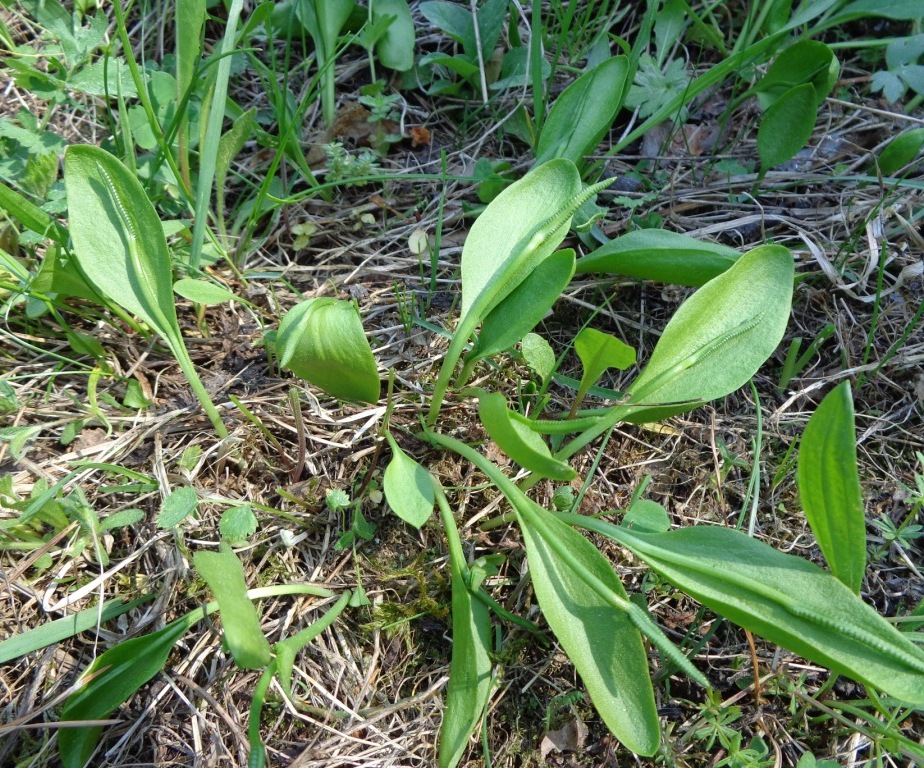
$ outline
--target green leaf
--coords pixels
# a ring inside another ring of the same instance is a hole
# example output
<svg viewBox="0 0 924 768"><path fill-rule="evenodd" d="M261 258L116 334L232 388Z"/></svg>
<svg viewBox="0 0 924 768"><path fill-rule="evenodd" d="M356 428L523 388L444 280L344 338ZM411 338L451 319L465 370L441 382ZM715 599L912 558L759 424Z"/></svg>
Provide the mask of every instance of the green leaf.
<svg viewBox="0 0 924 768"><path fill-rule="evenodd" d="M518 504L517 509L526 548L530 574L541 609L552 630L578 671L594 705L606 725L623 744L638 755L651 756L656 752L659 741L659 726L645 648L639 632L630 621L625 611L618 610L593 589L582 574L563 559L549 540L551 536L573 556L580 567L611 589L615 595L628 602L628 596L610 564L588 540L541 508L531 504L529 515Z"/></svg>
<svg viewBox="0 0 924 768"><path fill-rule="evenodd" d="M0 182L0 208L6 211L24 227L44 237L48 237L58 244L63 246L67 244L68 238L68 232L46 212L4 183Z"/></svg>
<svg viewBox="0 0 924 768"><path fill-rule="evenodd" d="M520 350L528 367L536 373L544 383L554 371L556 360L554 352L549 342L537 334L529 333L524 336L520 345Z"/></svg>
<svg viewBox="0 0 924 768"><path fill-rule="evenodd" d="M235 301L242 301L235 294L211 281L191 278L182 278L173 284L174 293L195 303L205 305L215 305Z"/></svg>
<svg viewBox="0 0 924 768"><path fill-rule="evenodd" d="M65 184L68 200L69 226L77 259L84 273L97 290L114 302L146 322L169 342L181 339L172 292L172 265L160 221L138 180L119 160L97 146L69 146L65 156Z"/></svg>
<svg viewBox="0 0 924 768"><path fill-rule="evenodd" d="M135 508L130 508L117 511L103 519L100 524L100 531L107 531L122 527L134 525L144 519L145 515L142 510Z"/></svg>
<svg viewBox="0 0 924 768"><path fill-rule="evenodd" d="M105 302L99 292L88 284L79 270L75 260L65 258L57 251L61 249L49 249L43 258L39 272L29 286L33 291L47 295L54 294L64 297L76 297L85 299L101 306Z"/></svg>
<svg viewBox="0 0 924 768"><path fill-rule="evenodd" d="M198 496L195 488L184 486L171 492L164 500L157 518L157 526L163 529L169 529L177 526L187 517L195 512L198 505Z"/></svg>
<svg viewBox="0 0 924 768"><path fill-rule="evenodd" d="M241 115L221 137L215 159L215 186L219 194L223 197L225 184L231 164L252 133L256 123L256 108L252 108Z"/></svg>
<svg viewBox="0 0 924 768"><path fill-rule="evenodd" d="M757 143L761 167L764 171L789 160L806 145L812 134L816 120L815 89L810 83L791 88L777 100L764 114L758 132Z"/></svg>
<svg viewBox="0 0 924 768"><path fill-rule="evenodd" d="M834 19L828 20L827 26L843 23L850 20L866 17L882 17L900 21L912 21L921 19L922 13L919 0L890 0L886 2L879 0L855 0L840 11Z"/></svg>
<svg viewBox="0 0 924 768"><path fill-rule="evenodd" d="M531 421L507 408L504 396L500 393L489 393L481 391L479 395L479 416L488 433L502 451L521 466L542 477L562 481L569 481L577 477L576 473L568 464L553 457L541 436L530 428Z"/></svg>
<svg viewBox="0 0 924 768"><path fill-rule="evenodd" d="M651 533L662 533L668 531L670 527L670 519L664 507L656 502L645 499L641 499L634 501L619 524L630 530Z"/></svg>
<svg viewBox="0 0 924 768"><path fill-rule="evenodd" d="M580 165L586 156L594 151L612 124L622 105L628 80L629 62L626 56L618 56L606 60L586 72L569 85L555 101L543 125L536 148L537 164L559 157L567 158Z"/></svg>
<svg viewBox="0 0 924 768"><path fill-rule="evenodd" d="M414 63L415 29L407 0L374 0L372 7L373 21L383 16L394 17L385 32L376 42L375 53L382 65L390 69L403 72L412 69Z"/></svg>
<svg viewBox="0 0 924 768"><path fill-rule="evenodd" d="M680 285L699 287L725 271L737 261L740 255L735 249L715 243L700 241L682 234L658 229L645 229L623 235L603 245L576 262L576 273L604 272Z"/></svg>
<svg viewBox="0 0 924 768"><path fill-rule="evenodd" d="M281 366L290 370L294 374L338 398L373 403L379 399L380 383L375 361L368 341L365 336L359 314L352 303L327 297L309 299L297 305L286 314L279 328L276 344Z"/></svg>
<svg viewBox="0 0 924 768"><path fill-rule="evenodd" d="M201 34L206 15L206 0L177 0L175 8L176 28L176 103L180 103L193 82L194 73L201 54Z"/></svg>
<svg viewBox="0 0 924 768"><path fill-rule="evenodd" d="M924 705L924 652L837 579L809 561L779 552L739 531L712 526L694 526L660 534L635 533L614 525L584 517L568 516L568 521L610 537L625 546L660 575L713 610L745 628L801 656L913 704Z"/></svg>
<svg viewBox="0 0 924 768"><path fill-rule="evenodd" d="M849 382L845 380L825 397L805 427L798 456L798 488L806 517L832 573L855 593L859 595L866 564L866 532L862 493L858 473L853 402Z"/></svg>
<svg viewBox="0 0 924 768"><path fill-rule="evenodd" d="M816 109L830 92L836 82L839 72L839 65L832 50L824 43L808 39L803 39L796 42L779 55L754 90L762 108L766 110L786 95L791 89L804 84L811 84L814 89L814 105Z"/></svg>
<svg viewBox="0 0 924 768"><path fill-rule="evenodd" d="M482 328L466 360L473 361L493 355L510 348L516 344L543 319L570 281L574 273L575 253L573 249L564 249L553 253L543 261L508 295L484 318Z"/></svg>
<svg viewBox="0 0 924 768"><path fill-rule="evenodd" d="M636 363L636 350L615 337L587 326L575 337L574 348L584 368L577 396L578 403L582 400L592 384L598 380L607 369L614 367L622 371Z"/></svg>
<svg viewBox="0 0 924 768"><path fill-rule="evenodd" d="M886 176L894 175L916 158L924 144L924 127L907 131L894 138L882 151L877 160L879 171Z"/></svg>
<svg viewBox="0 0 924 768"><path fill-rule="evenodd" d="M630 410L623 418L632 422L654 421L691 409L695 404L723 397L743 385L778 346L789 319L793 286L794 268L792 256L786 248L776 245L762 245L744 254L731 268L705 285L683 303L668 323L646 367L628 390L632 401L650 406Z"/></svg>
<svg viewBox="0 0 924 768"><path fill-rule="evenodd" d="M470 737L480 723L491 692L492 682L491 677L492 663L489 652L491 636L490 615L487 605L480 600L474 599L467 583L468 570L461 553L461 546L457 544L449 547L451 578L452 606L452 649L449 681L446 696L446 707L441 728L438 761L439 768L454 768L459 762L468 746Z"/></svg>
<svg viewBox="0 0 924 768"><path fill-rule="evenodd" d="M188 624L183 618L154 633L122 642L96 658L80 677L85 683L68 698L60 714L60 720L64 721L105 719L114 710L162 670L173 647L187 630ZM98 741L103 726L62 728L58 734L58 751L65 768L84 768Z"/></svg>
<svg viewBox="0 0 924 768"><path fill-rule="evenodd" d="M399 518L419 529L430 517L434 508L435 498L432 479L426 469L404 452L398 445L390 433L386 431L385 435L392 452L392 458L385 470L383 480L383 490L389 505Z"/></svg>
<svg viewBox="0 0 924 768"><path fill-rule="evenodd" d="M240 561L226 545L218 552L199 551L194 556L194 566L215 595L221 614L225 640L237 664L246 669L259 669L267 665L271 658L270 646L262 632L258 615L253 604L248 598L244 572Z"/></svg>
<svg viewBox="0 0 924 768"><path fill-rule="evenodd" d="M219 531L222 538L233 545L246 542L257 530L258 522L250 504L230 507L223 512L219 522Z"/></svg>
<svg viewBox="0 0 924 768"><path fill-rule="evenodd" d="M0 664L4 664L17 658L97 627L101 624L107 622L152 599L155 595L148 595L129 602L117 599L107 601L100 606L94 606L56 620L44 623L32 629L12 635L0 643Z"/></svg>

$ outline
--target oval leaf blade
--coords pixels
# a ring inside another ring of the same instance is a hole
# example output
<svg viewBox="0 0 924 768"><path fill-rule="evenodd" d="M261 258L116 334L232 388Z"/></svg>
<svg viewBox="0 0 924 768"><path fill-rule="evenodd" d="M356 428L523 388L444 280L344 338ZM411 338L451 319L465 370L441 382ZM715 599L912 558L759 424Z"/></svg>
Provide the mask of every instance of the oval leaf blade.
<svg viewBox="0 0 924 768"><path fill-rule="evenodd" d="M492 393L480 392L479 397L479 416L488 433L502 451L521 466L543 477L561 481L569 481L577 477L576 473L568 464L553 457L541 436L530 428L529 420L507 409L505 397L500 393Z"/></svg>
<svg viewBox="0 0 924 768"><path fill-rule="evenodd" d="M240 560L228 549L223 546L219 552L199 551L194 556L194 565L213 593L219 605L225 640L237 664L243 668L259 669L267 665L271 658L270 646L260 627L260 621L253 603L248 599L245 577Z"/></svg>
<svg viewBox="0 0 924 768"><path fill-rule="evenodd" d="M789 89L767 110L762 119L758 132L757 143L761 167L764 171L790 160L803 148L811 137L816 120L815 88L809 83Z"/></svg>
<svg viewBox="0 0 924 768"><path fill-rule="evenodd" d="M924 652L837 579L809 561L779 551L736 530L710 526L694 526L658 534L640 534L600 521L589 521L586 527L619 541L659 574L716 612L743 627L802 656L879 689L908 703L924 704Z"/></svg>
<svg viewBox="0 0 924 768"><path fill-rule="evenodd" d="M195 303L205 305L216 305L236 301L243 302L236 295L227 289L207 280L188 278L182 278L174 283L173 288L174 293Z"/></svg>
<svg viewBox="0 0 924 768"><path fill-rule="evenodd" d="M866 564L866 538L865 517L857 464L854 410L849 381L844 381L825 396L805 427L798 456L798 487L805 515L832 573L855 593L859 595Z"/></svg>
<svg viewBox="0 0 924 768"><path fill-rule="evenodd" d="M305 300L288 312L280 325L277 340L277 350L281 365L296 375L338 398L373 403L379 399L380 382L373 354L365 335L359 315L352 303L326 297Z"/></svg>
<svg viewBox="0 0 924 768"><path fill-rule="evenodd" d="M398 517L419 529L429 518L434 508L435 498L432 479L426 469L404 452L398 445L390 433L386 431L385 435L392 451L392 458L385 470L383 480L383 490L389 505Z"/></svg>
<svg viewBox="0 0 924 768"><path fill-rule="evenodd" d="M794 265L790 252L781 245L763 245L745 254L728 270L705 285L681 305L666 327L646 367L629 389L633 401L651 406L632 409L624 419L633 422L654 421L690 409L697 403L723 397L743 385L773 352L781 340L789 318L793 286Z"/></svg>
<svg viewBox="0 0 924 768"><path fill-rule="evenodd" d="M531 578L543 615L580 675L594 705L606 725L619 740L635 753L646 756L654 754L659 744L659 727L645 649L640 634L624 613L603 600L580 575L557 555L538 527L527 518L534 515L540 517L542 524L591 574L608 586L621 598L628 599L624 588L607 560L586 538L539 507L530 504L530 512L517 509L526 548Z"/></svg>
<svg viewBox="0 0 924 768"><path fill-rule="evenodd" d="M636 350L615 337L590 327L586 327L580 331L575 340L574 347L583 367L583 371L577 399L581 399L595 381L612 366L622 371L636 363Z"/></svg>
<svg viewBox="0 0 924 768"><path fill-rule="evenodd" d="M168 341L180 337L172 291L172 264L160 221L140 182L118 159L99 147L84 145L69 146L65 155L65 185L68 202L69 227L77 259L85 275L100 293L147 323Z"/></svg>
<svg viewBox="0 0 924 768"><path fill-rule="evenodd" d="M679 285L699 287L728 269L741 257L735 249L720 244L700 241L682 234L663 230L646 229L622 235L576 261L576 273L604 272Z"/></svg>
<svg viewBox="0 0 924 768"><path fill-rule="evenodd" d="M582 75L566 88L554 103L545 122L536 148L537 164L555 158L566 158L577 164L595 149L612 124L623 103L629 71L629 62L626 56L616 56L602 62Z"/></svg>

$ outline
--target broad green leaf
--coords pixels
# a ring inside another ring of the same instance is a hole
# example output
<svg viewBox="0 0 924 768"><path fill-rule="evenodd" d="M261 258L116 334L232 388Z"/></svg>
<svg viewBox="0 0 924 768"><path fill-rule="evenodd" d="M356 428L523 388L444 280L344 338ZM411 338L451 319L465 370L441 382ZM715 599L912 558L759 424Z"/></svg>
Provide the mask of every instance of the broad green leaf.
<svg viewBox="0 0 924 768"><path fill-rule="evenodd" d="M385 32L376 42L375 53L382 65L390 69L403 72L411 69L414 63L415 29L407 0L374 0L372 7L373 21L384 16L393 17Z"/></svg>
<svg viewBox="0 0 924 768"><path fill-rule="evenodd" d="M305 380L338 398L374 403L379 399L380 383L375 361L356 309L352 303L326 297L305 300L289 311L280 324L276 344L281 366Z"/></svg>
<svg viewBox="0 0 924 768"><path fill-rule="evenodd" d="M849 382L845 380L824 398L805 427L798 455L798 486L804 512L832 573L854 592L859 594L866 566L866 532L862 493L858 473L853 402Z"/></svg>
<svg viewBox="0 0 924 768"><path fill-rule="evenodd" d="M543 125L536 148L537 164L559 157L570 159L576 164L581 164L585 156L593 152L611 126L622 105L628 79L629 62L626 56L618 56L606 60L582 75L569 85L555 101Z"/></svg>
<svg viewBox="0 0 924 768"><path fill-rule="evenodd" d="M471 13L465 6L443 0L431 0L433 1L420 3L419 9L424 18L445 33L456 42L462 45L466 52L476 53L476 46L473 21Z"/></svg>
<svg viewBox="0 0 924 768"><path fill-rule="evenodd" d="M829 20L828 25L841 24L850 20L866 17L882 17L902 21L910 21L919 20L922 16L920 0L855 0L840 11L834 19Z"/></svg>
<svg viewBox="0 0 924 768"><path fill-rule="evenodd" d="M816 120L815 88L809 83L791 88L777 100L763 115L758 132L757 143L761 167L764 171L789 160L806 145L812 134Z"/></svg>
<svg viewBox="0 0 924 768"><path fill-rule="evenodd" d="M38 293L47 295L55 294L63 298L70 297L82 298L100 305L104 302L99 292L88 284L78 268L75 260L65 258L55 249L49 249L43 258L39 272L31 283L30 288Z"/></svg>
<svg viewBox="0 0 924 768"><path fill-rule="evenodd" d="M615 337L590 327L585 327L575 338L574 347L583 367L582 377L577 395L578 403L584 398L591 385L595 383L606 370L613 367L623 371L636 363L636 350Z"/></svg>
<svg viewBox="0 0 924 768"><path fill-rule="evenodd" d="M745 628L805 658L881 690L901 700L916 705L924 704L924 652L833 576L807 560L779 552L739 531L712 526L694 526L660 534L635 533L614 525L584 517L568 516L568 521L603 534L621 543L659 574L713 610Z"/></svg>
<svg viewBox="0 0 924 768"><path fill-rule="evenodd" d="M553 253L543 261L505 298L485 317L481 329L471 351L467 356L467 361L472 361L490 356L508 349L516 344L543 319L569 283L574 273L575 253L573 249L565 249Z"/></svg>
<svg viewBox="0 0 924 768"><path fill-rule="evenodd" d="M195 303L205 305L215 305L235 301L241 301L234 293L208 280L189 278L182 278L173 284L174 293Z"/></svg>
<svg viewBox="0 0 924 768"><path fill-rule="evenodd" d="M157 521L158 527L166 529L172 528L178 525L187 517L195 511L198 505L198 496L195 488L185 486L172 491L164 500Z"/></svg>
<svg viewBox="0 0 924 768"><path fill-rule="evenodd" d="M660 533L668 531L670 527L670 519L663 506L651 500L643 499L637 499L630 507L619 524L630 530L653 533Z"/></svg>
<svg viewBox="0 0 924 768"><path fill-rule="evenodd" d="M500 193L486 208L472 226L464 244L461 258L462 288L461 314L463 318L474 310L479 322L507 296L543 261L550 256L567 233L572 217L578 206L573 204L581 192L581 182L576 166L570 160L556 159L541 165Z"/></svg>
<svg viewBox="0 0 924 768"><path fill-rule="evenodd" d="M101 624L109 621L154 598L153 594L128 602L117 599L107 601L100 606L91 607L59 619L44 623L32 629L12 635L0 643L0 664L4 664L34 651L42 649L83 632L94 629Z"/></svg>
<svg viewBox="0 0 924 768"><path fill-rule="evenodd" d="M543 509L532 506L528 517L518 505L517 510L525 544L531 580L542 611L552 630L578 671L594 705L606 725L623 744L638 755L652 756L658 748L659 728L646 652L640 634L625 613L604 600L587 582L581 574L558 555L547 537L552 536L576 559L580 566L624 600L629 600L625 590L608 561L587 539Z"/></svg>
<svg viewBox="0 0 924 768"><path fill-rule="evenodd" d="M97 146L77 145L68 148L65 155L65 184L68 202L69 227L79 265L94 287L109 299L145 321L171 344L181 339L172 292L172 265L160 220L137 178L117 159Z"/></svg>
<svg viewBox="0 0 924 768"><path fill-rule="evenodd" d="M633 409L623 418L636 423L656 420L691 409L695 404L723 397L743 385L775 350L783 336L790 314L794 269L792 256L786 248L776 245L762 245L746 253L728 270L705 285L683 303L668 323L646 367L628 389L632 401L650 406Z"/></svg>
<svg viewBox="0 0 924 768"><path fill-rule="evenodd" d="M258 615L253 604L248 598L245 578L241 562L225 544L220 551L199 551L194 556L194 566L211 589L218 603L221 614L225 640L237 664L243 668L259 669L267 665L271 658L270 647L261 629Z"/></svg>
<svg viewBox="0 0 924 768"><path fill-rule="evenodd" d="M185 619L181 619L154 633L122 642L96 658L80 678L88 681L68 698L60 714L60 720L64 721L105 719L114 710L162 670L172 649L189 627ZM84 768L98 741L103 726L62 728L58 734L58 752L65 768Z"/></svg>
<svg viewBox="0 0 924 768"><path fill-rule="evenodd" d="M924 143L924 128L917 128L905 132L894 138L882 151L877 160L879 171L886 176L892 176L910 163L918 156Z"/></svg>
<svg viewBox="0 0 924 768"><path fill-rule="evenodd" d="M530 421L507 408L504 396L500 393L479 392L479 416L487 432L502 451L521 466L542 477L562 481L570 481L576 477L576 473L568 464L553 457L541 436L530 428Z"/></svg>
<svg viewBox="0 0 924 768"><path fill-rule="evenodd" d="M230 507L223 512L219 522L219 531L222 538L233 545L239 542L246 542L257 530L258 522L252 508L248 503L243 505Z"/></svg>
<svg viewBox="0 0 924 768"><path fill-rule="evenodd" d="M529 333L524 336L520 345L520 351L528 367L540 376L543 382L547 380L554 371L556 360L554 352L549 342L537 334Z"/></svg>
<svg viewBox="0 0 924 768"><path fill-rule="evenodd" d="M419 529L430 517L434 508L435 498L432 479L426 469L404 452L398 445L390 433L386 431L385 435L392 452L392 458L385 470L383 480L384 493L390 507L401 519Z"/></svg>
<svg viewBox="0 0 924 768"><path fill-rule="evenodd" d="M48 237L61 246L66 245L68 238L68 232L46 212L4 183L0 181L0 209L4 210L24 227L44 237Z"/></svg>
<svg viewBox="0 0 924 768"><path fill-rule="evenodd" d="M699 287L731 267L740 256L739 252L732 248L715 243L700 241L682 234L659 229L645 229L623 235L603 245L576 262L576 273L604 272L680 285Z"/></svg>
<svg viewBox="0 0 924 768"><path fill-rule="evenodd" d="M348 19L355 5L354 0L304 0L296 4L296 13L299 19L311 35L318 50L318 61L323 64L333 54L340 32Z"/></svg>
<svg viewBox="0 0 924 768"><path fill-rule="evenodd" d="M839 64L831 49L823 43L808 38L796 42L779 55L754 90L762 108L767 110L793 88L805 84L811 84L815 91L815 105L816 109L831 91L839 73Z"/></svg>

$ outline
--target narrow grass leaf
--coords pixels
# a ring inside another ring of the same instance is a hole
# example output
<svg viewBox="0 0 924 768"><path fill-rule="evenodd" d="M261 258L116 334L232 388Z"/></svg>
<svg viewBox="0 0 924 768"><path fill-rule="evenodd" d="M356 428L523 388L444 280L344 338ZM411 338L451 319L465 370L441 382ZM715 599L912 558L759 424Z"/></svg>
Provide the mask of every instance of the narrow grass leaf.
<svg viewBox="0 0 924 768"><path fill-rule="evenodd" d="M576 473L568 464L553 457L541 436L530 428L530 421L507 408L504 396L500 393L492 393L480 392L479 397L479 416L488 433L502 451L521 466L545 478L562 481L569 481L577 477Z"/></svg>
<svg viewBox="0 0 924 768"><path fill-rule="evenodd" d="M100 606L91 607L62 618L42 624L32 629L11 636L0 643L0 665L27 654L94 628L119 616L152 599L153 594L128 602L117 599L107 601Z"/></svg>
<svg viewBox="0 0 924 768"><path fill-rule="evenodd" d="M421 528L431 516L435 502L433 482L427 470L403 451L388 431L385 435L392 452L392 458L385 470L383 480L383 490L389 505L398 517L417 528Z"/></svg>
<svg viewBox="0 0 924 768"><path fill-rule="evenodd" d="M242 565L232 551L224 545L219 552L200 551L194 555L194 565L214 594L220 608L225 640L237 664L243 668L258 669L267 665L271 657L270 647L261 629L258 615L252 602L248 599L246 583Z"/></svg>
<svg viewBox="0 0 924 768"><path fill-rule="evenodd" d="M564 90L554 103L543 125L536 148L537 164L556 158L566 158L579 165L583 163L584 157L593 152L611 126L623 103L628 79L629 62L626 56L616 56L602 62L579 77Z"/></svg>
<svg viewBox="0 0 924 768"><path fill-rule="evenodd" d="M924 704L924 652L865 603L842 582L809 561L783 553L739 531L713 526L695 526L658 534L644 534L585 517L567 516L570 522L608 536L621 543L660 575L716 612L747 629L799 655L914 705Z"/></svg>
<svg viewBox="0 0 924 768"><path fill-rule="evenodd" d="M68 238L67 230L59 224L46 212L27 199L19 193L0 181L0 209L4 210L26 228L44 237L48 237L61 246L66 245Z"/></svg>
<svg viewBox="0 0 924 768"><path fill-rule="evenodd" d="M653 421L690 409L696 404L722 397L742 386L774 351L781 340L789 318L793 287L794 268L792 255L786 248L776 245L762 245L746 253L728 270L705 285L683 303L668 323L646 367L629 389L631 400L649 406L631 410L624 418L633 422Z"/></svg>
<svg viewBox="0 0 924 768"><path fill-rule="evenodd" d="M699 287L728 269L737 261L741 254L733 248L715 243L700 241L682 234L664 230L644 229L621 236L598 248L577 261L575 271L579 274L603 272L679 285Z"/></svg>
<svg viewBox="0 0 924 768"><path fill-rule="evenodd" d="M533 505L528 509L517 508L526 548L530 574L541 609L552 630L578 671L594 705L606 725L623 744L638 755L652 756L658 748L659 728L646 652L639 632L630 621L626 612L618 610L595 591L581 574L561 557L548 539L552 537L575 558L581 567L628 603L628 596L610 564L586 538L542 509Z"/></svg>
<svg viewBox="0 0 924 768"><path fill-rule="evenodd" d="M187 630L189 624L183 618L154 633L122 642L95 659L81 677L87 682L68 698L60 714L60 719L64 721L104 719L162 670L173 647ZM102 730L102 726L63 728L58 734L58 752L65 768L84 768L96 745Z"/></svg>
<svg viewBox="0 0 924 768"><path fill-rule="evenodd" d="M853 402L849 381L844 381L825 396L805 427L798 455L798 486L804 512L831 572L855 593L859 594L866 566L866 532L862 493L858 472Z"/></svg>
<svg viewBox="0 0 924 768"><path fill-rule="evenodd" d="M476 360L499 353L515 345L542 320L567 286L574 274L575 254L574 249L564 249L553 253L543 261L504 299L485 317L479 334L467 359Z"/></svg>
<svg viewBox="0 0 924 768"><path fill-rule="evenodd" d="M812 134L817 116L815 100L815 89L811 84L807 83L789 90L775 101L773 105L763 115L757 136L758 152L762 170L766 171L789 160L806 145Z"/></svg>
<svg viewBox="0 0 924 768"><path fill-rule="evenodd" d="M380 398L380 382L373 353L366 338L358 312L352 303L325 297L305 300L288 312L279 327L276 345L281 365L296 375L338 398L373 403Z"/></svg>

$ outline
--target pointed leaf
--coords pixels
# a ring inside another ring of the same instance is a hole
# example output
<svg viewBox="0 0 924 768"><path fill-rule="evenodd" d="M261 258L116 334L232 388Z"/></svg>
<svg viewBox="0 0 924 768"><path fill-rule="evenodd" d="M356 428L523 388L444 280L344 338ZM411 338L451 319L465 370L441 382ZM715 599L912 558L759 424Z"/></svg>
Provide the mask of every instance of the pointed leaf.
<svg viewBox="0 0 924 768"><path fill-rule="evenodd" d="M389 505L398 517L417 528L421 528L431 515L435 504L435 497L432 480L427 470L403 451L398 445L390 433L385 432L386 438L392 451L392 459L384 471L383 486L384 493Z"/></svg>
<svg viewBox="0 0 924 768"><path fill-rule="evenodd" d="M861 487L858 473L853 402L849 382L845 380L824 398L805 427L798 456L798 487L805 515L832 573L855 593L859 594L866 566L866 529Z"/></svg>
<svg viewBox="0 0 924 768"><path fill-rule="evenodd" d="M582 163L585 156L593 152L611 126L623 103L629 71L629 62L626 56L616 56L602 62L579 77L564 90L554 103L543 125L536 149L537 165L553 158L567 158L577 164Z"/></svg>
<svg viewBox="0 0 924 768"><path fill-rule="evenodd" d="M585 395L591 385L599 379L605 371L612 367L623 370L635 364L636 360L636 350L615 337L586 326L575 338L575 350L583 366L583 371L578 393L579 400Z"/></svg>
<svg viewBox="0 0 924 768"><path fill-rule="evenodd" d="M807 560L779 552L739 531L712 526L694 526L660 534L643 534L584 517L572 516L575 523L619 541L659 574L713 610L741 626L808 659L918 706L924 703L924 652L833 576Z"/></svg>
<svg viewBox="0 0 924 768"><path fill-rule="evenodd" d="M154 633L122 642L95 659L81 676L88 681L68 698L60 714L61 721L105 719L113 711L162 670L173 647L187 630L188 624L183 618ZM62 728L58 734L58 751L65 768L83 768L93 752L103 728L93 727Z"/></svg>
<svg viewBox="0 0 924 768"><path fill-rule="evenodd" d="M446 697L446 707L441 728L438 761L439 768L454 768L460 761L467 747L471 736L480 723L491 692L490 615L486 604L474 598L466 582L467 566L460 559L460 547L450 546L450 559L452 599L452 650L449 682Z"/></svg>
<svg viewBox="0 0 924 768"><path fill-rule="evenodd" d="M811 84L815 91L814 107L818 106L830 92L837 79L839 65L832 50L825 44L816 40L804 39L796 42L779 55L754 89L762 108L767 110L793 88L805 84Z"/></svg>
<svg viewBox="0 0 924 768"><path fill-rule="evenodd" d="M768 109L762 118L757 137L758 151L762 170L766 170L790 160L806 145L812 134L817 116L814 87L808 83L788 90Z"/></svg>
<svg viewBox="0 0 924 768"><path fill-rule="evenodd" d="M502 451L524 468L534 472L539 476L561 481L570 481L577 476L574 470L567 464L553 457L541 436L530 428L530 421L507 408L503 394L480 392L479 397L479 416L488 433Z"/></svg>
<svg viewBox="0 0 924 768"><path fill-rule="evenodd" d="M496 354L512 347L537 325L548 312L570 281L574 273L575 253L573 249L565 249L553 253L536 267L523 281L484 318L482 328L468 357L471 361Z"/></svg>
<svg viewBox="0 0 924 768"><path fill-rule="evenodd" d="M725 271L737 261L740 255L735 249L715 243L700 241L682 234L663 230L645 229L623 235L598 248L576 262L576 273L604 272L680 285L698 287Z"/></svg>
<svg viewBox="0 0 924 768"><path fill-rule="evenodd" d="M542 611L552 630L578 671L594 705L606 725L620 741L637 754L649 756L656 752L659 741L659 728L647 658L640 634L624 613L608 603L567 563L556 553L547 538L552 536L565 547L584 568L621 598L629 600L625 590L608 561L586 538L542 509L533 505L529 516L541 520L541 528L518 507L532 582Z"/></svg>
<svg viewBox="0 0 924 768"><path fill-rule="evenodd" d="M270 646L261 629L259 619L253 603L248 599L245 577L241 563L231 550L224 547L219 552L199 551L194 556L194 565L214 594L220 608L225 640L237 664L243 668L259 669L267 665L271 658Z"/></svg>
<svg viewBox="0 0 924 768"><path fill-rule="evenodd" d="M581 192L581 182L576 166L570 161L559 159L541 165L500 193L487 207L472 226L464 245L461 259L462 281L462 300L461 313L464 318L474 307L479 321L531 273L533 269L550 255L565 236L576 208L571 205Z"/></svg>
<svg viewBox="0 0 924 768"><path fill-rule="evenodd" d="M160 220L137 178L117 159L99 147L78 145L68 147L65 157L65 184L68 202L69 228L80 267L94 287L109 299L145 321L170 343L181 338L177 321L172 289L172 264Z"/></svg>
<svg viewBox="0 0 924 768"><path fill-rule="evenodd" d="M380 383L374 357L364 333L359 315L352 303L331 298L314 298L300 303L288 312L280 325L276 344L281 366L332 395L339 398L374 403L379 399Z"/></svg>
<svg viewBox="0 0 924 768"><path fill-rule="evenodd" d="M648 405L663 404L659 407L640 407L629 412L625 419L636 423L656 420L691 409L695 404L723 397L743 385L773 352L782 338L790 314L794 269L792 256L785 247L765 244L745 253L731 268L705 285L682 304L667 325L646 367L629 389L631 401Z"/></svg>

